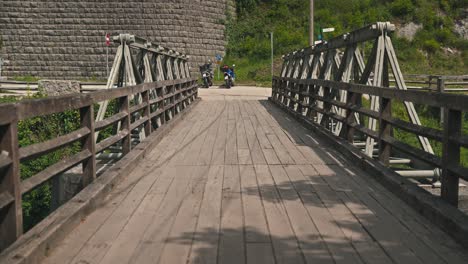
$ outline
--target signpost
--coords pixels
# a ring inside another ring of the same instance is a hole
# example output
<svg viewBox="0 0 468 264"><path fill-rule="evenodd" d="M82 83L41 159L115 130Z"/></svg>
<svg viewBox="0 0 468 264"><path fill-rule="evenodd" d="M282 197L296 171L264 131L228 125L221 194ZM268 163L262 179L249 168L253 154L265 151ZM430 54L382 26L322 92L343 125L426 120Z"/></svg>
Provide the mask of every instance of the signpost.
<svg viewBox="0 0 468 264"><path fill-rule="evenodd" d="M109 76L109 47L111 43L110 42L110 34L108 33L107 32L105 37L106 41L106 78L110 77Z"/></svg>
<svg viewBox="0 0 468 264"><path fill-rule="evenodd" d="M219 81L220 77L220 65L223 58L222 55L218 54L215 55L216 61L217 66L218 65L217 74L217 78Z"/></svg>

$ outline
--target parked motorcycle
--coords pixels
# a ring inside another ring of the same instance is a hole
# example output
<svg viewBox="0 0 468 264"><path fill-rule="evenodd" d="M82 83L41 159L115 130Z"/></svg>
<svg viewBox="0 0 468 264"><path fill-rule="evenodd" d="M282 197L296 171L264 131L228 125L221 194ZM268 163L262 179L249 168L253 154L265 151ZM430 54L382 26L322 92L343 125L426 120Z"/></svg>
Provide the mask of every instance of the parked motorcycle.
<svg viewBox="0 0 468 264"><path fill-rule="evenodd" d="M213 81L214 75L211 67L211 63L208 63L201 66L200 65L200 70L203 82L204 87L207 88L208 88L213 85Z"/></svg>
<svg viewBox="0 0 468 264"><path fill-rule="evenodd" d="M235 65L234 64L232 68L228 67L230 66L225 65L223 68L224 76L225 87L229 89L233 86L234 86L235 76L234 69Z"/></svg>

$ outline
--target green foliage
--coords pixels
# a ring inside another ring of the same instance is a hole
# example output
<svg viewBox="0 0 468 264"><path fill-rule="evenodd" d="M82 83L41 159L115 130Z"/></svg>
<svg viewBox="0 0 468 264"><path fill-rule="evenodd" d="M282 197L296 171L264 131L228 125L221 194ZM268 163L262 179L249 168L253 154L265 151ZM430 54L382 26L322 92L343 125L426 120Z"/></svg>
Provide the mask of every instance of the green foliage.
<svg viewBox="0 0 468 264"><path fill-rule="evenodd" d="M454 19L461 18L463 8L468 6L468 0L398 0L394 1L382 0L321 0L315 2L315 9L316 39L319 28L334 27L336 32L323 34L325 40L378 21L391 21L399 25L411 22L422 24L423 28L417 33L413 41L409 41L393 37L401 67L405 74L417 73L440 74L465 74L467 70L466 63L468 59L468 41L462 39L454 33ZM280 55L308 46L308 34L309 0L237 0L238 18L227 24L226 35L228 42L226 60L230 64L234 63L238 65L239 80L254 81L266 80L270 78L270 42L269 33L274 31L274 39L275 61L280 62ZM461 52L454 55L444 53L441 47L450 47Z"/></svg>
<svg viewBox="0 0 468 264"><path fill-rule="evenodd" d="M55 114L27 119L18 123L18 136L19 146L22 147L45 141L71 132L79 128L79 112L75 110ZM49 214L52 198L51 187L50 183L46 183L23 196L23 209L24 225L25 231L29 229ZM22 180L26 179L34 175L62 159L80 150L80 145L77 143L72 146L59 149L53 152L25 162L21 162L20 167L20 175Z"/></svg>
<svg viewBox="0 0 468 264"><path fill-rule="evenodd" d="M28 82L35 82L39 81L40 78L29 75L25 75L27 76L19 76L13 77L13 80L17 81Z"/></svg>
<svg viewBox="0 0 468 264"><path fill-rule="evenodd" d="M18 124L18 136L19 146L22 147L49 140L79 129L80 119L79 110L70 110L62 113L53 114L45 116L36 117L20 121ZM52 192L50 183L47 182L23 196L23 205L24 229L28 230L47 216L51 212ZM22 161L20 165L20 176L22 180L29 178L61 160L80 151L81 149L81 143L77 142L68 147L61 148L45 155L26 161ZM115 99L109 102L105 117L112 115L117 111L117 103ZM101 131L99 135L99 140L106 138L115 133L112 126ZM15 103L18 99L14 97L0 97L0 103ZM24 99L35 99L43 97L41 94L38 94ZM97 114L98 106L96 103L95 108Z"/></svg>
<svg viewBox="0 0 468 264"><path fill-rule="evenodd" d="M440 43L433 39L428 39L430 40L427 40L422 43L422 47L427 51L431 53L435 53L436 51L440 49Z"/></svg>
<svg viewBox="0 0 468 264"><path fill-rule="evenodd" d="M396 0L391 3L390 6L391 13L395 16L399 16L403 17L408 15L412 15L415 9L415 8L411 0Z"/></svg>

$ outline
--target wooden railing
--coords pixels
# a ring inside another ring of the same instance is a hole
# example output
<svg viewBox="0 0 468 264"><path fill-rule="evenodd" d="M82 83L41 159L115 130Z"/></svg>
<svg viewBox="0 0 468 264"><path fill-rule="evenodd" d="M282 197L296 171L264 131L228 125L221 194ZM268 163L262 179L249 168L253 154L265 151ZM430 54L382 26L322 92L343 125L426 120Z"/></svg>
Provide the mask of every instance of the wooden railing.
<svg viewBox="0 0 468 264"><path fill-rule="evenodd" d="M459 193L459 178L468 181L468 169L460 164L461 148L468 148L468 137L462 133L463 112L468 112L468 96L434 92L429 92L378 87L325 80L313 79L298 79L283 77L273 77L272 101L304 118L329 130L331 120L343 124L340 136L352 143L355 139L355 133L359 133L378 142L378 159L388 167L390 160L390 156L393 147L415 159L441 169L441 198L456 206L458 205ZM443 127L439 129L411 123L392 115L392 106L393 102L411 102L415 104L434 107L442 109L444 116ZM392 132L392 128L397 128L420 137L426 137L442 144L441 155L432 154L403 142L395 137ZM363 95L377 96L380 101L380 111L375 111L363 106L361 99ZM356 114L377 120L378 125L375 131L368 128L363 124L357 121ZM340 91L348 91L345 102L336 100L335 94ZM318 113L324 116L319 122L316 117ZM323 96L318 92L321 86L324 90Z"/></svg>
<svg viewBox="0 0 468 264"><path fill-rule="evenodd" d="M468 75L449 76L445 75L435 75L413 74L404 75L405 83L407 84L407 88L411 89L430 90L438 92L456 92L460 93L468 91ZM395 86L396 80L390 75L390 86Z"/></svg>
<svg viewBox="0 0 468 264"><path fill-rule="evenodd" d="M196 79L190 78L140 84L135 86L111 89L84 94L80 94L21 101L15 104L0 104L0 234L0 250L6 247L23 234L22 196L27 193L73 167L82 163L83 172L82 177L83 188L96 178L96 155L117 143L121 144L121 149L123 156L132 150L132 131L141 128L147 136L173 118L196 99L198 91ZM19 148L18 137L18 122L22 120L64 112L70 110L79 110L80 124L78 129L68 134L59 136L47 141ZM26 180L20 181L20 163L52 152L57 149L69 146L80 141L80 150L76 153L61 160ZM95 121L94 109L98 102L116 100L118 104L118 111L101 121ZM111 126L117 127L116 133L96 143L95 133Z"/></svg>
<svg viewBox="0 0 468 264"><path fill-rule="evenodd" d="M0 81L0 96L10 96L23 97L29 95L33 95L38 93L38 82L13 81L9 80ZM100 82L80 82L80 91L83 93L92 92L107 89L106 83Z"/></svg>

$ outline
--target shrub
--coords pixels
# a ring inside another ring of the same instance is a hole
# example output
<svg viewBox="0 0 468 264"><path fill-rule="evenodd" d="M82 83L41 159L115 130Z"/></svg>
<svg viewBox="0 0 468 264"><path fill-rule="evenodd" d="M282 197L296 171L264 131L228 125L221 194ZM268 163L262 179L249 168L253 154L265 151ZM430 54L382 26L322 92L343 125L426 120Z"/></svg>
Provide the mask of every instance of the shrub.
<svg viewBox="0 0 468 264"><path fill-rule="evenodd" d="M423 47L426 51L430 53L434 53L438 50L440 49L440 44L435 40L433 39L428 40L424 41L423 46Z"/></svg>
<svg viewBox="0 0 468 264"><path fill-rule="evenodd" d="M411 0L396 0L398 1L394 1L390 6L390 9L391 13L395 16L406 16L412 14L415 8Z"/></svg>

